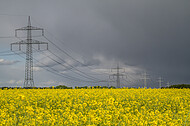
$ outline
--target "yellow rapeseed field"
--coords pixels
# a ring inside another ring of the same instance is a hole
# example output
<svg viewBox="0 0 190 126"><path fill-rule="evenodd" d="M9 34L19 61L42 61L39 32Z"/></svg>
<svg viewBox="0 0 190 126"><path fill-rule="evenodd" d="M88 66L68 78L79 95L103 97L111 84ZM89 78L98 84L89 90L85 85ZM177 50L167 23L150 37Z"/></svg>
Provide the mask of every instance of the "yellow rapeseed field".
<svg viewBox="0 0 190 126"><path fill-rule="evenodd" d="M29 126L40 125L46 126L51 125L74 125L108 125L106 126L113 125L126 126L130 125L141 126L179 126L183 125L190 126L190 89L9 89L7 90L0 90L0 125L10 126L25 125Z"/></svg>

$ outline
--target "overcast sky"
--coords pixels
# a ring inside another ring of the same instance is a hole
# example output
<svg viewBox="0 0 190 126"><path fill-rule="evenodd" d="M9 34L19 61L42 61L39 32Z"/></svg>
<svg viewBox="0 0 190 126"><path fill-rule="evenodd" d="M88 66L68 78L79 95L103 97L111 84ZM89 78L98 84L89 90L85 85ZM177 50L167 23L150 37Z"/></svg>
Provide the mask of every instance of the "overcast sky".
<svg viewBox="0 0 190 126"><path fill-rule="evenodd" d="M63 59L63 61L53 56L48 52L43 52L65 65L71 64L73 66L89 75L102 80L108 80L108 73L112 74L109 69L116 66L118 62L125 70L127 77L126 81L122 81L122 85L129 86L143 86L143 81L141 80L141 75L145 70L149 75L148 87L159 87L157 78L161 76L164 82L163 87L168 80L171 84L180 83L190 83L190 56L189 58L190 50L190 0L0 0L0 37L14 36L14 29L27 26L27 15L31 16L32 25L45 29L45 36L73 57L83 63L83 65L74 61L56 48L50 43L48 49ZM9 56L4 56L0 53L0 86L23 86L24 76L25 60L21 57L13 55ZM60 84L64 84L68 86L97 85L106 85L106 83L96 84L72 81L53 74L43 69L43 65L34 60L34 76L35 86L55 86ZM64 68L60 65L43 55L43 53L35 52L34 57L50 67L58 71L67 75L89 81L89 80L76 74L68 68ZM0 38L0 52L5 51L10 50L10 43L20 41L16 38ZM48 41L42 37L35 37L37 40ZM26 55L22 54L23 58ZM14 50L18 49L16 46ZM110 83L114 86L116 84ZM23 46L22 51L25 49Z"/></svg>

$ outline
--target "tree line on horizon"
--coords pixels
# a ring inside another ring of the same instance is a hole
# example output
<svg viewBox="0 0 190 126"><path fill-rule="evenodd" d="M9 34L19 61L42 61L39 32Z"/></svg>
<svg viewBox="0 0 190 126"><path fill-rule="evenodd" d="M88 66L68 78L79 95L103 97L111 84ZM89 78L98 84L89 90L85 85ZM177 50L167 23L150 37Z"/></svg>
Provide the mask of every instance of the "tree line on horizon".
<svg viewBox="0 0 190 126"><path fill-rule="evenodd" d="M109 87L105 86L80 86L82 87L78 86L73 87L75 88L71 87L68 87L64 85L60 85L58 86L44 87L0 87L0 89L16 89L14 88L19 89L116 89L116 87L112 86ZM168 87L162 87L162 89L169 88L178 88L176 89L190 88L190 84L179 84L175 85L172 85ZM131 89L129 88L135 88L133 87L127 87L127 88Z"/></svg>

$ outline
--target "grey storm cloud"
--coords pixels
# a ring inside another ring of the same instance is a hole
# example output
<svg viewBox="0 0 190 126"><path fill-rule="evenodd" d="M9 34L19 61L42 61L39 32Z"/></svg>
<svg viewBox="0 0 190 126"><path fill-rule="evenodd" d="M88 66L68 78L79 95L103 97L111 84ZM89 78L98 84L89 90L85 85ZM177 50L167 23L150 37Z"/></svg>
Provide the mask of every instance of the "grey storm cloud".
<svg viewBox="0 0 190 126"><path fill-rule="evenodd" d="M190 70L189 46L190 48L190 1L186 0L108 0L48 0L9 0L11 1L3 0L0 3L0 12L2 13L24 15L31 15L33 25L45 28L45 34L60 47L63 49L69 49L66 47L69 47L82 57L82 62L87 65L80 66L82 65L75 63L71 64L76 67L95 66L104 69L103 67L107 66L103 60L110 61L114 60L124 64L129 67L136 67L146 71L153 76L164 76L169 81L174 81L180 83L189 83ZM16 18L15 22L11 20L11 26L18 27L26 25L27 17L20 17L21 22L18 17ZM103 56L102 60L95 59L96 56ZM55 37L60 39L65 44L61 44ZM53 51L58 51L50 45L50 49ZM52 62L48 62L51 66L57 66ZM12 28L8 27L7 33ZM62 56L68 61L67 56ZM53 38L52 34L55 35Z"/></svg>
<svg viewBox="0 0 190 126"><path fill-rule="evenodd" d="M117 1L92 1L80 6L74 7L74 10L78 10L79 15L75 17L76 19L69 23L71 25L60 27L64 30L60 29L60 33L63 33L64 38L69 41L76 50L82 50L81 54L93 55L98 53L108 58L114 58L122 62L126 63L126 65L139 66L150 72L165 76L170 80L178 80L188 82L190 73L189 68L190 68L189 49L190 35L189 37L190 29L190 1L183 1L171 0L167 1L147 0L121 0ZM67 18L65 22L67 22Z"/></svg>

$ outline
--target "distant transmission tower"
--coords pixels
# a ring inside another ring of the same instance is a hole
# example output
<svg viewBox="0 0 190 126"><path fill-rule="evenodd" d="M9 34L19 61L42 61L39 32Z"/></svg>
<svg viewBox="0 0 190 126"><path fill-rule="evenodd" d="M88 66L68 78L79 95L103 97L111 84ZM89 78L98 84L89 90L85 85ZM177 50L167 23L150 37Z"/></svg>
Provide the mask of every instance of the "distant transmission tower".
<svg viewBox="0 0 190 126"><path fill-rule="evenodd" d="M159 88L161 88L162 84L163 80L162 82L162 77L160 77L158 78Z"/></svg>
<svg viewBox="0 0 190 126"><path fill-rule="evenodd" d="M28 18L28 26L20 28L15 30L15 37L17 37L17 31L26 31L27 33L27 38L26 40L22 40L18 42L12 43L11 44L11 52L12 50L12 45L19 45L19 50L21 50L21 45L26 45L26 57L25 72L25 76L24 87L34 87L33 72L33 56L32 47L33 49L32 45L35 44L39 45L38 46L38 50L40 50L40 45L42 44L46 44L47 46L47 51L48 49L48 43L46 42L41 42L37 40L33 40L32 37L32 30L38 30L42 31L42 37L44 34L44 29L31 26L30 15Z"/></svg>
<svg viewBox="0 0 190 126"><path fill-rule="evenodd" d="M112 75L113 78L116 77L116 87L119 88L121 87L120 82L120 77L122 77L122 78L127 76L125 74L121 74L120 71L120 69L123 69L124 73L126 71L124 69L119 67L119 64L117 64L117 68L112 68L111 71L114 70L116 70L116 74L113 74L109 76L109 79Z"/></svg>
<svg viewBox="0 0 190 126"><path fill-rule="evenodd" d="M145 72L144 72L142 80L144 80L144 87L147 87L147 80L151 78L148 78L148 74Z"/></svg>
<svg viewBox="0 0 190 126"><path fill-rule="evenodd" d="M170 82L167 82L167 87L171 86L170 85Z"/></svg>

